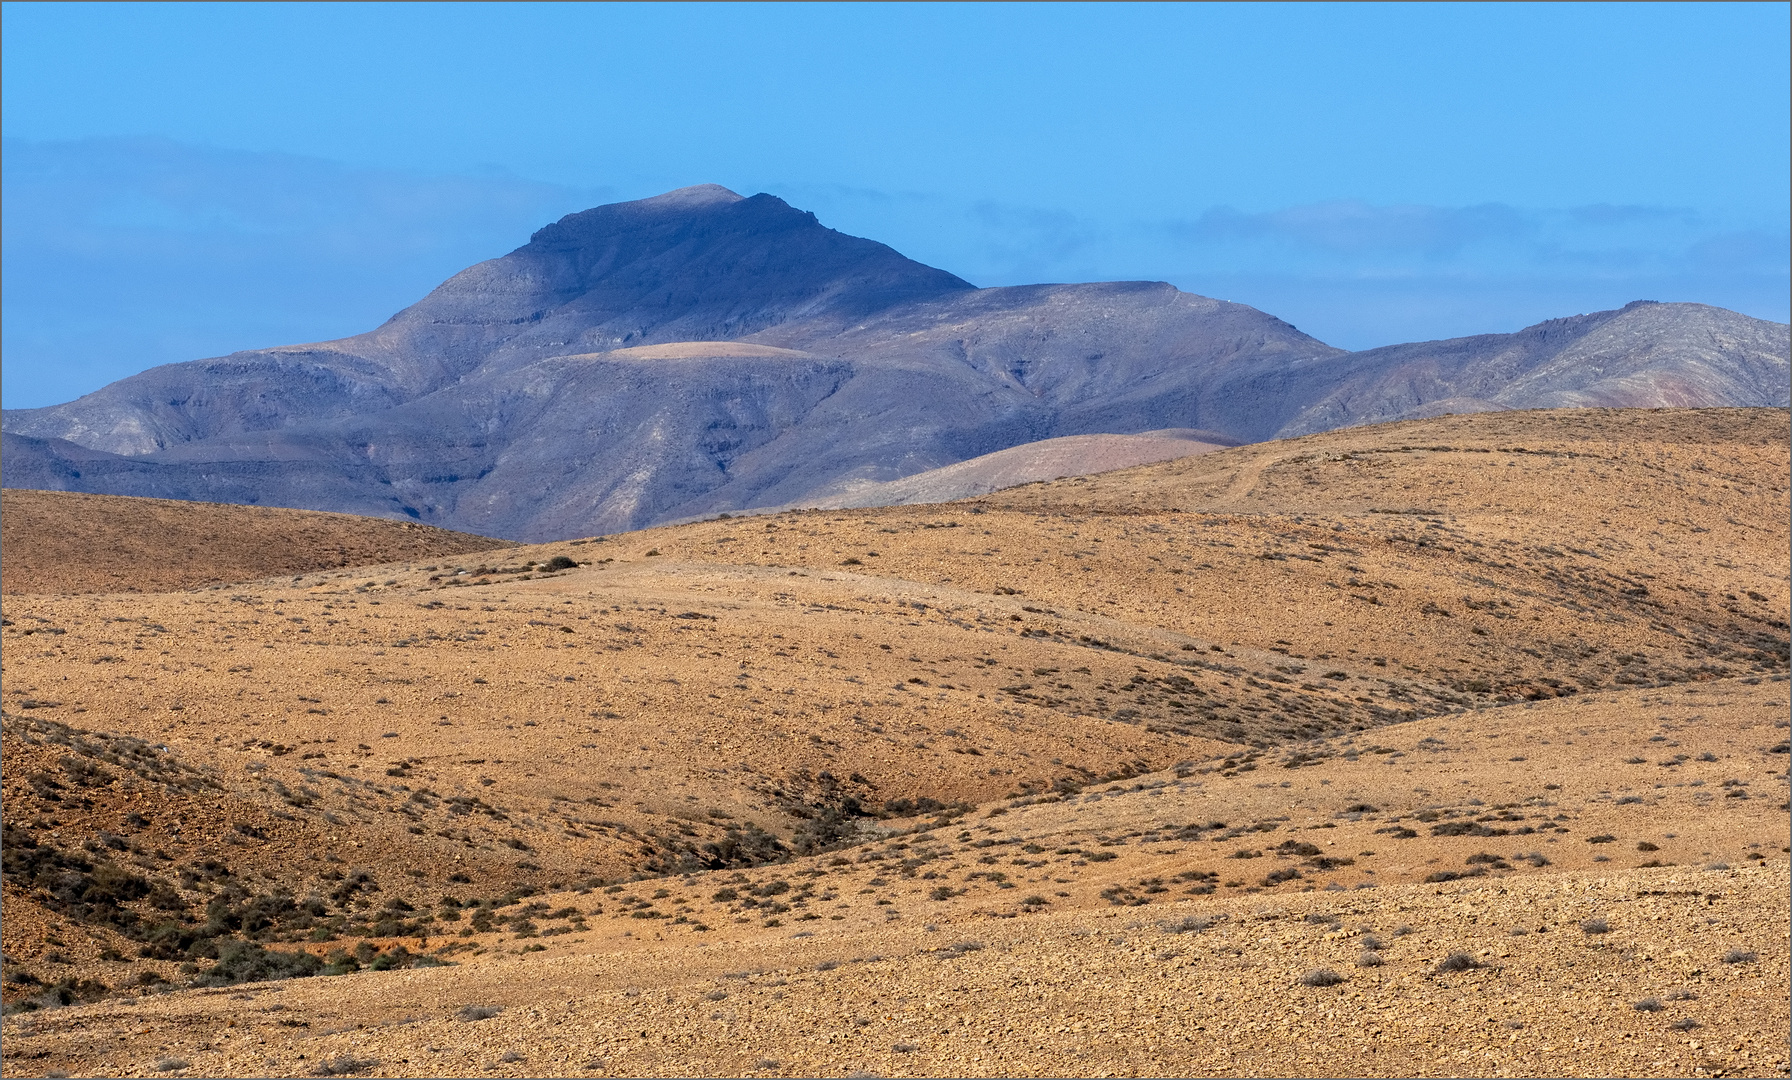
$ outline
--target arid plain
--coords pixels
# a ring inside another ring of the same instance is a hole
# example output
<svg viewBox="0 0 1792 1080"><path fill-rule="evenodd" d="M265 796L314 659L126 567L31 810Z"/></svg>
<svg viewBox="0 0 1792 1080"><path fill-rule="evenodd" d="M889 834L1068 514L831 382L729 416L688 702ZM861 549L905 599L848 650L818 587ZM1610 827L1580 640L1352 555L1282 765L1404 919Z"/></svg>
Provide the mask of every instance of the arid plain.
<svg viewBox="0 0 1792 1080"><path fill-rule="evenodd" d="M1784 1075L1788 1066L1788 414L1757 409L1496 412L1345 430L1005 490L947 505L785 512L523 547L381 521L138 500L7 491L4 511L5 1040L7 1075Z"/></svg>

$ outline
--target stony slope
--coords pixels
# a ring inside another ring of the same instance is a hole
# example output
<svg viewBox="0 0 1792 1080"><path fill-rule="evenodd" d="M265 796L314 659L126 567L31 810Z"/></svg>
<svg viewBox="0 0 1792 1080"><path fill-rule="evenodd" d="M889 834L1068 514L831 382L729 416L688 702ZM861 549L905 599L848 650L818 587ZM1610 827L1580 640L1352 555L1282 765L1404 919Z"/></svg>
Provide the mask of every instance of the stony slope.
<svg viewBox="0 0 1792 1080"><path fill-rule="evenodd" d="M326 1068L369 1075L1323 1075L1770 1076L1786 1070L1787 888L1783 758L1785 684L1724 681L1665 692L1634 690L1402 726L1319 748L1318 760L1272 754L1254 772L1215 771L1219 761L1046 799L1020 799L838 853L736 872L711 872L500 900L428 932L456 967L297 979L125 999L10 1018L5 1027L8 1071L303 1075ZM450 885L457 904L490 890Z"/></svg>
<svg viewBox="0 0 1792 1080"><path fill-rule="evenodd" d="M7 1068L117 1074L179 1058L199 1072L562 1073L1177 1073L1298 1071L1316 1036L1354 1073L1424 1073L1446 1052L1453 1071L1768 1072L1781 1060L1785 969L1786 414L1769 410L1586 411L1445 417L1238 448L944 506L828 511L713 521L603 539L138 596L7 596L4 634L7 1002L101 1001L7 1020ZM359 947L362 965L458 964L236 987L308 951L344 970ZM1367 931L1384 939L1382 967L1355 968ZM199 977L219 990L127 994ZM1319 966L1348 977L1333 988L1298 984ZM456 1019L461 1005L503 1006L491 1021ZM1436 970L1457 950L1483 967Z"/></svg>
<svg viewBox="0 0 1792 1080"><path fill-rule="evenodd" d="M1043 439L1194 426L1244 441L1441 412L1558 405L1784 405L1791 396L1786 327L1695 304L1640 305L1545 323L1525 331L1343 354L1263 312L1142 282L979 289L873 242L839 234L767 194L744 199L712 185L569 215L511 254L467 269L375 331L339 341L255 351L154 369L62 406L6 413L5 485L345 510L533 541L627 529L725 511L794 504L857 485L887 482Z"/></svg>

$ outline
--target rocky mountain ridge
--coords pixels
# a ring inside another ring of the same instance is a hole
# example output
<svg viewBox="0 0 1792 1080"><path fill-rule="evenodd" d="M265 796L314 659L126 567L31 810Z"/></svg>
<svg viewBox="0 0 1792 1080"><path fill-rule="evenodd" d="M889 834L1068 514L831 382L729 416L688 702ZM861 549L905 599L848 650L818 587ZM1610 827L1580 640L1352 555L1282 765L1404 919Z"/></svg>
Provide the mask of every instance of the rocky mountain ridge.
<svg viewBox="0 0 1792 1080"><path fill-rule="evenodd" d="M368 513L521 540L595 534L715 513L784 504L921 473L1043 439L1199 427L1242 442L1439 413L1569 405L1784 406L1792 396L1786 326L1700 305L1646 303L1544 323L1524 331L1345 353L1259 310L1143 281L980 289L875 242L838 233L779 199L706 185L574 214L539 231L519 250L465 270L372 332L336 341L259 350L155 368L64 405L5 413L4 485Z"/></svg>

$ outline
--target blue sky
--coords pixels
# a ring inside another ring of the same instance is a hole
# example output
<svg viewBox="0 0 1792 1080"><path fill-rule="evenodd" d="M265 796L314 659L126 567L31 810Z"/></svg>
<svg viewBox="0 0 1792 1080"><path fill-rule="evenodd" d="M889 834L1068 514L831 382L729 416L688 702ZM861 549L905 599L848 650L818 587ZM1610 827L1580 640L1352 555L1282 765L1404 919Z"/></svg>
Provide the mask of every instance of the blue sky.
<svg viewBox="0 0 1792 1080"><path fill-rule="evenodd" d="M846 232L872 237L979 284L1146 278L1261 307L1345 348L1497 330L1643 298L1707 302L1782 321L1788 318L1788 5L1415 5L71 5L0 5L3 393L8 408L60 402L149 365L368 330L461 267L519 246L533 229L570 210L702 182L777 194Z"/></svg>

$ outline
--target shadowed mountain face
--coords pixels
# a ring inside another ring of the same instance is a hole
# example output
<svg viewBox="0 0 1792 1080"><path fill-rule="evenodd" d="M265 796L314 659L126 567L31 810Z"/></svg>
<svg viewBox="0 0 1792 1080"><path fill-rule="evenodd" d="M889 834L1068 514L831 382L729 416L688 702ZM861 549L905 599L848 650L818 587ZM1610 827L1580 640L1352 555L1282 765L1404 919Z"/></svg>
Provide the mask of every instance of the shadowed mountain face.
<svg viewBox="0 0 1792 1080"><path fill-rule="evenodd" d="M143 455L216 438L379 412L449 386L518 368L548 357L667 341L732 339L798 318L833 327L887 306L973 288L950 274L915 263L882 244L839 234L770 195L743 198L713 184L573 214L537 232L522 249L464 270L374 331L339 341L262 350L152 369L63 406L8 413L5 429L26 435L59 437L113 453Z"/></svg>
<svg viewBox="0 0 1792 1080"><path fill-rule="evenodd" d="M1435 413L1573 405L1786 405L1788 398L1787 327L1696 304L1645 304L1545 323L1520 332L1343 353L1258 310L1143 282L980 289L871 241L842 235L768 194L748 198L711 184L571 215L537 232L525 247L462 272L376 330L339 341L254 351L152 369L63 406L6 413L5 485L263 504L410 518L501 537L536 539L620 530L716 512L786 504L923 472L1028 443L1069 436L1198 427L1241 442ZM1063 474L1099 468L1101 451L1080 471L1062 444L1053 452Z"/></svg>

